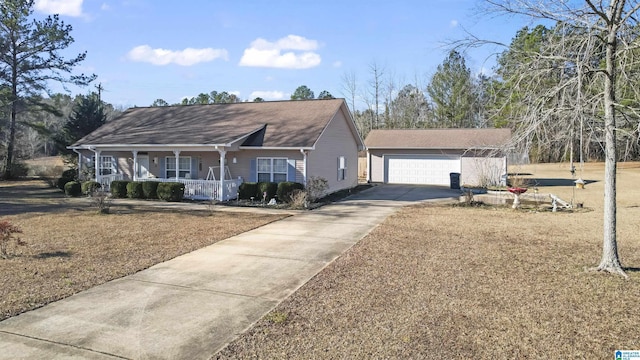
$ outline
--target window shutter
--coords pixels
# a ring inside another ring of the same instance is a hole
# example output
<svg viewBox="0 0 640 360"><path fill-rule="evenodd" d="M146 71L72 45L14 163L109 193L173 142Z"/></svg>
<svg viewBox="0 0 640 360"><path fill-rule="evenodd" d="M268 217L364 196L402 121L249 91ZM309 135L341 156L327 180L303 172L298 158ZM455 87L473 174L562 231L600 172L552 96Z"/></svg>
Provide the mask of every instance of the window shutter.
<svg viewBox="0 0 640 360"><path fill-rule="evenodd" d="M340 181L341 179L341 169L340 164L341 166L340 159L341 161L340 157L337 157L337 180Z"/></svg>
<svg viewBox="0 0 640 360"><path fill-rule="evenodd" d="M256 160L255 158L250 160L250 181L253 182L257 182L257 167Z"/></svg>
<svg viewBox="0 0 640 360"><path fill-rule="evenodd" d="M296 169L295 162L297 162L293 159L289 159L287 160L288 164L288 168L287 181L295 182L296 178Z"/></svg>
<svg viewBox="0 0 640 360"><path fill-rule="evenodd" d="M166 165L165 167L166 162L166 158L161 156L160 158L159 156L159 161L160 172L158 173L162 174L163 179L164 178L168 177L166 175Z"/></svg>
<svg viewBox="0 0 640 360"><path fill-rule="evenodd" d="M118 166L118 158L114 156L111 156L112 166L112 170L114 174L118 174L119 173Z"/></svg>
<svg viewBox="0 0 640 360"><path fill-rule="evenodd" d="M194 157L191 157L191 168L190 173L191 179L198 179L198 169L199 161L197 157L196 156L192 156Z"/></svg>

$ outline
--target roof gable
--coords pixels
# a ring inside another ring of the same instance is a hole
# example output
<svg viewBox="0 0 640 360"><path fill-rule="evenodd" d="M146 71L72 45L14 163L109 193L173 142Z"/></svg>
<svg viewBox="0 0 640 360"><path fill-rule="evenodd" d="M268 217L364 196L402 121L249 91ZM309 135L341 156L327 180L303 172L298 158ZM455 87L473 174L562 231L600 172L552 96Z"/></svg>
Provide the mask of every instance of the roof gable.
<svg viewBox="0 0 640 360"><path fill-rule="evenodd" d="M510 129L472 129L406 129L384 130L372 130L364 141L367 148L400 149L457 149L490 148L500 148L508 145L511 138L511 133Z"/></svg>
<svg viewBox="0 0 640 360"><path fill-rule="evenodd" d="M243 140L243 146L278 147L312 147L326 126L344 102L343 98L329 100L308 100L240 103L138 108L130 108L120 116L79 140L73 146L106 145L158 145L187 144L210 145L227 145L239 140Z"/></svg>

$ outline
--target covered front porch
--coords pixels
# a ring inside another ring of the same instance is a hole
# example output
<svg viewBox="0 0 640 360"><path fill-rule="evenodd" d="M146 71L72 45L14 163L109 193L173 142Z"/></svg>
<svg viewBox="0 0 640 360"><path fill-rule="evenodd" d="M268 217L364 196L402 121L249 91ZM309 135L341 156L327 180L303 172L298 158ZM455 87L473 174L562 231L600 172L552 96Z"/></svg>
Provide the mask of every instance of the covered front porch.
<svg viewBox="0 0 640 360"><path fill-rule="evenodd" d="M204 164L208 172L202 171L202 156L195 156L192 149L184 150L173 150L169 153L164 149L129 150L130 156L124 156L122 151L118 152L121 156L113 156L113 150L88 149L94 153L93 162L95 179L105 191L110 191L111 182L117 180L126 180L142 182L150 181L161 182L178 182L185 185L184 199L229 201L237 198L238 188L243 181L242 177L232 178L226 162L227 151L219 147L198 149L200 154L207 154L218 153L214 161L222 166L216 166L212 163ZM80 172L83 161L79 161Z"/></svg>

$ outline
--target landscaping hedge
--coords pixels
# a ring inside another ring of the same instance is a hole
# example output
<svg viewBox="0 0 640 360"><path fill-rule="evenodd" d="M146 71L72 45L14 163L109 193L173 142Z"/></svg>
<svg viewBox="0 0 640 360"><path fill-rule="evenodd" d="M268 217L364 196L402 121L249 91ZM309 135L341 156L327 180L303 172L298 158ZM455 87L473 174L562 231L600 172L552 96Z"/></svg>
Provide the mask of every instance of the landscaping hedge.
<svg viewBox="0 0 640 360"><path fill-rule="evenodd" d="M269 201L276 196L278 184L274 182L258 182L257 186L258 190L256 198L260 200L263 200L264 196L265 191L266 193L266 199L264 199L268 202Z"/></svg>
<svg viewBox="0 0 640 360"><path fill-rule="evenodd" d="M184 191L185 187L184 184L177 182L166 182L162 183L159 183L157 189L157 195L160 200L177 202L181 201L184 195Z"/></svg>
<svg viewBox="0 0 640 360"><path fill-rule="evenodd" d="M144 198L149 199L158 199L157 190L159 182L155 181L144 181L146 182L142 182L142 189Z"/></svg>
<svg viewBox="0 0 640 360"><path fill-rule="evenodd" d="M113 180L110 185L110 189L111 193L114 198L126 198L127 196L127 185L130 181L122 180Z"/></svg>
<svg viewBox="0 0 640 360"><path fill-rule="evenodd" d="M65 185L69 182L74 181L74 179L73 178L65 177L59 177L57 181L57 186L60 190L65 191Z"/></svg>
<svg viewBox="0 0 640 360"><path fill-rule="evenodd" d="M128 198L137 199L141 199L144 197L143 190L143 186L142 182L139 182L133 181L128 183L126 187L127 191L127 196Z"/></svg>
<svg viewBox="0 0 640 360"><path fill-rule="evenodd" d="M304 190L304 185L300 183L294 182L280 182L277 186L277 199L282 202L291 203L291 196L295 190Z"/></svg>
<svg viewBox="0 0 640 360"><path fill-rule="evenodd" d="M82 190L82 194L86 195L90 195L94 193L96 191L101 188L101 184L95 181L90 180L88 181L82 182L81 186Z"/></svg>
<svg viewBox="0 0 640 360"><path fill-rule="evenodd" d="M66 169L68 170L64 170L61 176L63 178L69 178L73 180L77 180L77 177L78 173L77 169Z"/></svg>
<svg viewBox="0 0 640 360"><path fill-rule="evenodd" d="M252 197L257 198L258 188L258 183L254 182L243 182L239 187L238 194L239 198L244 200L248 200L252 198ZM260 198L261 200L261 195Z"/></svg>
<svg viewBox="0 0 640 360"><path fill-rule="evenodd" d="M68 181L64 186L64 190L66 195L76 197L81 195L82 193L82 187L80 183L76 181Z"/></svg>

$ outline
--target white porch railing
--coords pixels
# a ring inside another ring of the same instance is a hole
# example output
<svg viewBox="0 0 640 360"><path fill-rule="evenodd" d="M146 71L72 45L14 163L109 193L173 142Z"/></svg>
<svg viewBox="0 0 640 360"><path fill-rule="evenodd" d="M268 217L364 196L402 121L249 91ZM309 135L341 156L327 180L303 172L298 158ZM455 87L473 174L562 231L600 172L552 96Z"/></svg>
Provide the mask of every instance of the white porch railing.
<svg viewBox="0 0 640 360"><path fill-rule="evenodd" d="M243 182L240 180L226 180L222 181L216 180L207 180L164 178L147 178L143 179L137 179L137 181L175 182L179 182L185 184L184 198L195 200L211 200L228 201L236 198L237 196L239 185ZM224 199L222 196L222 189L223 185L225 189L224 194Z"/></svg>
<svg viewBox="0 0 640 360"><path fill-rule="evenodd" d="M109 192L110 190L110 185L112 181L121 180L123 180L123 175L121 174L112 174L108 175L98 175L96 181L101 184L101 189L104 191Z"/></svg>

